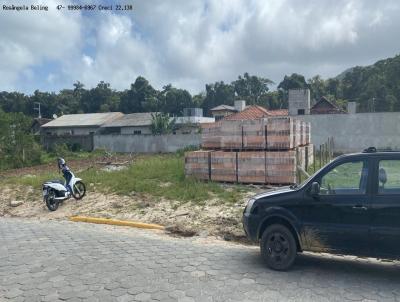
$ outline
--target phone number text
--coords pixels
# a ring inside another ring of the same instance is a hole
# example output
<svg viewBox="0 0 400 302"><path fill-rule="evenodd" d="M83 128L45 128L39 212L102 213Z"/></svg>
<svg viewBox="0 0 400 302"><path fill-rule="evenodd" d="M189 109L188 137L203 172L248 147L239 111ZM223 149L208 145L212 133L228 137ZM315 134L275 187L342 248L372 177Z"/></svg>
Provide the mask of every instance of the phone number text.
<svg viewBox="0 0 400 302"><path fill-rule="evenodd" d="M69 11L78 10L92 11L97 10L104 10L102 11L111 10L121 11L128 10L133 10L133 5L129 4L123 5L118 5L112 4L114 5L70 5L62 6L60 5L56 7L60 10L63 9L71 10Z"/></svg>

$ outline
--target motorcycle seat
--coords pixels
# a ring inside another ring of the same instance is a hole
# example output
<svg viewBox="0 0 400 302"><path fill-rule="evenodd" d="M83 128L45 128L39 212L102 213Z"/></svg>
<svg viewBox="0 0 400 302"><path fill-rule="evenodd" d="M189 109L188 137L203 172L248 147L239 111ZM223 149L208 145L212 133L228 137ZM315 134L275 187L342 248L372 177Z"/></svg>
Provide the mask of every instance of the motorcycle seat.
<svg viewBox="0 0 400 302"><path fill-rule="evenodd" d="M64 181L57 179L55 180L51 180L44 182L47 183L58 183L64 185Z"/></svg>

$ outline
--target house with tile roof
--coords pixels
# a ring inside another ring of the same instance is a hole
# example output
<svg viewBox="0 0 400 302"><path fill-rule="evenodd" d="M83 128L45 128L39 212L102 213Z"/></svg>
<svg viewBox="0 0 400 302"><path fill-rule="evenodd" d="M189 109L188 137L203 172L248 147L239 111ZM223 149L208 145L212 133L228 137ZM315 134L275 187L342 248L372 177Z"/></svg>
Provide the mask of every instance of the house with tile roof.
<svg viewBox="0 0 400 302"><path fill-rule="evenodd" d="M211 115L217 120L217 121L222 119L225 118L225 117L237 112L236 108L232 106L222 104L211 109L210 110Z"/></svg>
<svg viewBox="0 0 400 302"><path fill-rule="evenodd" d="M286 109L273 110L269 110L261 106L256 105L246 106L246 102L243 100L237 100L234 107L227 105L220 105L211 109L211 112L215 118L216 121L223 119L226 120L243 120L256 119L271 116L283 116L288 115L288 110Z"/></svg>
<svg viewBox="0 0 400 302"><path fill-rule="evenodd" d="M346 113L346 111L345 111L334 104L327 99L326 97L322 96L318 102L313 105L310 109L310 113L313 114L335 114Z"/></svg>
<svg viewBox="0 0 400 302"><path fill-rule="evenodd" d="M248 106L242 111L228 116L223 119L226 120L249 120L262 118L266 117L277 116L287 116L288 114L288 110L286 109L272 110L268 110L265 108L261 106L255 105L251 106Z"/></svg>

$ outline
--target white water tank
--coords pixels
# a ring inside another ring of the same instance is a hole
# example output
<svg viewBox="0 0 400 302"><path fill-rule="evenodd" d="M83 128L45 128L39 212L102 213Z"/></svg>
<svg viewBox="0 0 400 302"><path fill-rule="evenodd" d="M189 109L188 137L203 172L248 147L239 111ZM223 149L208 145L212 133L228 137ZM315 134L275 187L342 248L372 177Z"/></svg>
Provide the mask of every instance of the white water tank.
<svg viewBox="0 0 400 302"><path fill-rule="evenodd" d="M356 107L357 103L355 102L348 102L347 105L347 110L349 114L355 114L356 112Z"/></svg>
<svg viewBox="0 0 400 302"><path fill-rule="evenodd" d="M234 102L234 106L237 111L240 112L244 110L246 106L246 101L244 100L238 100Z"/></svg>

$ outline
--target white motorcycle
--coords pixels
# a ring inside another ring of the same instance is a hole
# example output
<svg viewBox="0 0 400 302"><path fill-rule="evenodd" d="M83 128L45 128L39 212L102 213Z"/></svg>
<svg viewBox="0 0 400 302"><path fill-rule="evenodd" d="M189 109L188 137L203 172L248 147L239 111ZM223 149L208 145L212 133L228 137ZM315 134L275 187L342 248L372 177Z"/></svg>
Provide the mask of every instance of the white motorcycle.
<svg viewBox="0 0 400 302"><path fill-rule="evenodd" d="M71 198L71 196L78 200L82 199L86 193L86 189L85 185L80 178L75 177L71 170L67 172L70 173L70 179L68 183L60 180L51 180L44 183L42 188L43 192L43 199L46 204L47 208L51 211L56 211L60 203L67 199Z"/></svg>

